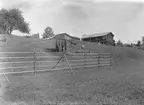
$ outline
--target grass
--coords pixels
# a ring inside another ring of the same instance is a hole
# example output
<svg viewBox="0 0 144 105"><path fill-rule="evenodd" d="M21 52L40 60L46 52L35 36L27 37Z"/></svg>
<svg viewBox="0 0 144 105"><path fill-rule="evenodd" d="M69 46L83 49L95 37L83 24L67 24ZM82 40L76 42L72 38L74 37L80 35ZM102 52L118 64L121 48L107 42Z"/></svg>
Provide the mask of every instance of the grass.
<svg viewBox="0 0 144 105"><path fill-rule="evenodd" d="M78 105L80 105L80 103L85 102L89 105L143 105L144 95L143 82L144 78L143 77L143 73L142 69L136 71L140 73L131 75L133 74L128 73L120 75L120 73L117 73L117 68L114 68L110 70L104 69L99 69L79 70L75 70L75 74L73 77L70 72L56 72L44 74L43 73L35 75L27 75L23 76L21 75L13 76L9 76L11 83L12 84L7 85L7 87L3 97L5 99L9 102L23 102L28 103L25 105L41 105L50 103L63 102L79 103ZM127 70L127 72L129 71L131 70Z"/></svg>
<svg viewBox="0 0 144 105"><path fill-rule="evenodd" d="M143 61L144 56L143 51L131 48L121 48L102 45L97 45L99 44L78 41L74 41L78 44L84 44L85 46L84 50L86 53L89 49L93 52L106 53L112 53L115 57L116 62L117 60L118 66L114 65L111 69L101 68L90 68L78 70L74 70L75 75L71 75L71 72L61 72L61 71L49 73L38 73L35 75L31 74L19 75L21 74L13 75L9 75L10 84L7 84L3 89L3 96L2 96L4 100L2 104L9 105L10 103L14 103L11 105L50 105L47 103L53 103L71 102L71 105L79 105L85 102L89 105L143 105L144 96L143 79L144 81L143 75L144 73L143 68L144 66L139 63ZM12 51L29 52L33 51L33 48L37 48L39 52L44 50L43 49L47 47L47 43L45 43L41 40L36 40L29 38L24 38L16 36L5 36L8 38L8 42L4 44L2 49L5 51L12 52ZM76 51L78 46L71 49L69 46L69 51ZM51 55L51 53L46 53L43 55ZM4 77L1 77L1 80L4 79ZM25 56L32 56L30 55L23 55ZM0 85L3 87L3 84Z"/></svg>

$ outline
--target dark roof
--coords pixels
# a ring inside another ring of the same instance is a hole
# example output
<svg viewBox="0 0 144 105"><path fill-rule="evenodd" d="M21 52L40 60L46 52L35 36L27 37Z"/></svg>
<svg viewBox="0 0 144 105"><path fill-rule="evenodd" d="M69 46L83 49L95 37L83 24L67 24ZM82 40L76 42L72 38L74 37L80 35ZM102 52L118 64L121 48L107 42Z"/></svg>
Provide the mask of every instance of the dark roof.
<svg viewBox="0 0 144 105"><path fill-rule="evenodd" d="M64 34L68 36L69 37L76 39L80 39L80 38L73 36L70 35L66 33L62 33L60 34L56 34L59 35L63 35Z"/></svg>
<svg viewBox="0 0 144 105"><path fill-rule="evenodd" d="M55 38L59 38L60 35L65 35L73 39L77 39L80 40L80 38L73 36L69 35L66 33L60 33L62 34L58 34L52 37L48 38L49 39Z"/></svg>
<svg viewBox="0 0 144 105"><path fill-rule="evenodd" d="M83 34L82 39L84 38L88 38L97 37L104 36L110 34L112 34L114 36L112 32L106 32L102 33L98 33L89 35L84 35Z"/></svg>

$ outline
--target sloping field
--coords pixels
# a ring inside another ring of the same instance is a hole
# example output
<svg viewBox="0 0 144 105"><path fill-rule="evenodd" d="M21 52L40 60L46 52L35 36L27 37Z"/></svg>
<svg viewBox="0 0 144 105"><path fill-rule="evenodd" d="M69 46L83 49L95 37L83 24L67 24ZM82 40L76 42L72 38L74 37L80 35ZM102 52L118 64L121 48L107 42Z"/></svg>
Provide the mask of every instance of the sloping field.
<svg viewBox="0 0 144 105"><path fill-rule="evenodd" d="M136 49L136 48L120 47L112 46L102 45L102 44L100 45L95 43L91 43L82 41L74 41L72 42L77 43L77 46L72 48L69 48L70 53L71 52L73 52L77 51L79 45L83 45L85 46L83 50L80 51L89 52L87 51L98 53L109 53L113 54L115 61L121 65L122 63L123 67L125 65L129 66L129 64L137 64L141 63L144 59L144 51Z"/></svg>
<svg viewBox="0 0 144 105"><path fill-rule="evenodd" d="M80 51L86 52L91 51L89 52L104 53L111 53L116 57L115 59L124 62L121 60L128 60L132 61L139 60L144 60L144 54L142 50L139 50L135 48L130 48L118 47L112 46L100 45L95 43L91 43L87 42L74 40L75 41L71 41L77 44L72 47L69 44L68 47L68 52L76 52L78 50L82 50ZM44 50L44 48L48 48L52 47L53 48L55 47L53 43L54 43L53 41L45 40L41 39L27 38L19 36L11 35L1 35L1 37L6 37L8 41L1 43L1 51L8 52L33 52L35 47L36 49L36 51L39 52L43 52ZM85 46L84 49L80 49L80 46L78 45L83 45ZM49 54L51 53L47 53L45 54ZM28 54L27 56L29 56Z"/></svg>
<svg viewBox="0 0 144 105"><path fill-rule="evenodd" d="M69 47L69 51L75 52L78 48L78 44L84 44L86 46L82 50L86 52L90 51L100 53L112 53L115 59L114 64L111 69L103 68L88 68L84 69L74 70L74 75L72 75L71 71L65 72L60 71L56 72L46 73L40 73L35 75L31 74L23 75L8 75L9 83L5 85L1 82L1 88L3 94L0 98L0 105L10 105L10 103L14 103L11 105L48 105L48 103L51 105L56 104L56 102L60 103L64 103L70 105L144 105L144 88L143 90L144 84L144 79L143 75L144 75L143 67L144 52L136 49L130 48L124 48L100 45L93 43L84 42L78 41L74 41L77 45L73 47ZM16 36L5 36L9 38L8 39L7 43L3 43L2 51L17 52L31 52L35 48L43 52L43 48L48 47L47 43L42 43L44 42L40 40L36 42L36 40L29 38L24 38ZM42 56L52 55L52 53L42 53ZM7 81L4 77L5 76L1 76L1 80ZM22 55L29 57L33 55L27 54ZM21 55L15 55L18 56L23 56Z"/></svg>
<svg viewBox="0 0 144 105"><path fill-rule="evenodd" d="M15 62L24 61L28 61L30 62L18 63L11 63L7 64L5 63L0 64L2 68L3 67L18 67L29 66L29 67L21 69L19 68L12 69L12 68L7 69L7 71L28 71L33 70L33 57L34 47L37 53L36 56L46 56L42 58L39 58L36 60L40 61L57 60L60 58L60 55L56 55L52 53L42 53L44 52L44 48L55 48L55 41L50 40L50 41L45 40L41 39L27 38L19 36L11 35L1 35L1 37L4 37L8 40L5 42L1 42L1 52L21 52L23 53L1 53L0 56L0 57L4 57L3 59L0 60L2 62ZM24 58L19 58L7 59L5 57L23 57ZM47 56L58 56L54 58L44 58ZM41 63L37 63L37 67L39 65L41 65ZM44 69L46 69L46 67L41 68ZM55 62L53 65L54 65L57 63ZM27 53L24 53L25 52Z"/></svg>
<svg viewBox="0 0 144 105"><path fill-rule="evenodd" d="M55 48L55 45L52 43L56 43L54 41L50 41L39 39L30 38L26 38L21 36L11 35L4 35L0 34L0 37L4 37L8 40L5 42L1 42L1 51L8 52L33 52L34 48L36 48L38 52L39 51L43 51L44 48Z"/></svg>

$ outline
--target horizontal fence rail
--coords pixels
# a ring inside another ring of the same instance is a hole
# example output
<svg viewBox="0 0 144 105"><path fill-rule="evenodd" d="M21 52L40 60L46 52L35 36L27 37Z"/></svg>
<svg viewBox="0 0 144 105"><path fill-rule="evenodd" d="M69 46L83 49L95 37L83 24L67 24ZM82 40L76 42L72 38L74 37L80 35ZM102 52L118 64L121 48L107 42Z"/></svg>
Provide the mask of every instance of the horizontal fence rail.
<svg viewBox="0 0 144 105"><path fill-rule="evenodd" d="M47 72L51 71L55 71L69 69L76 69L94 67L102 67L107 66L111 67L113 59L111 54L109 53L68 53L55 53L39 52L33 51L35 52L0 52L1 56L0 57L0 64L1 68L0 75L4 73L7 74L31 73L42 72L47 71Z"/></svg>

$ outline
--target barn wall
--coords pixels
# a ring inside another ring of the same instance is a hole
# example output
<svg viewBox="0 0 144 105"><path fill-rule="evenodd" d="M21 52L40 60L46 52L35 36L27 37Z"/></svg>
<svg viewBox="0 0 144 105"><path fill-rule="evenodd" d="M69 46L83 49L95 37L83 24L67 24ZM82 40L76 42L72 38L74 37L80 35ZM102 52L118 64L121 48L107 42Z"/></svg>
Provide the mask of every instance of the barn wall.
<svg viewBox="0 0 144 105"><path fill-rule="evenodd" d="M109 34L108 36L107 34L107 38L108 44L109 42L112 46L114 43L113 35Z"/></svg>

